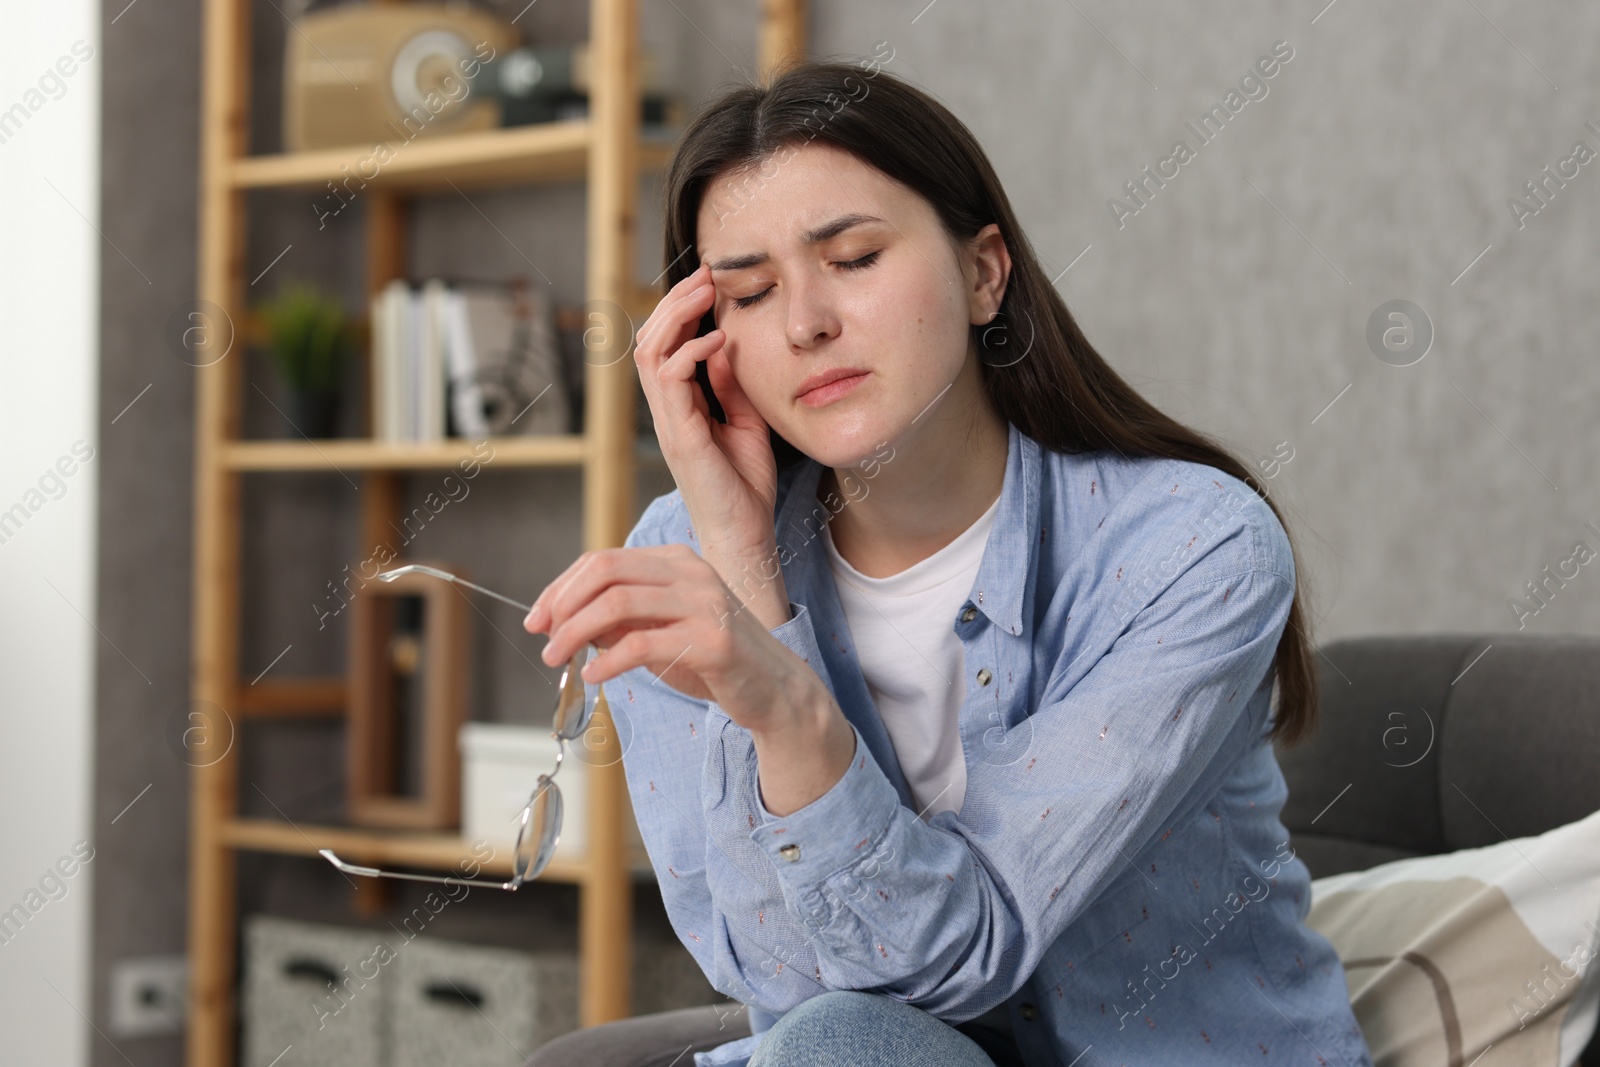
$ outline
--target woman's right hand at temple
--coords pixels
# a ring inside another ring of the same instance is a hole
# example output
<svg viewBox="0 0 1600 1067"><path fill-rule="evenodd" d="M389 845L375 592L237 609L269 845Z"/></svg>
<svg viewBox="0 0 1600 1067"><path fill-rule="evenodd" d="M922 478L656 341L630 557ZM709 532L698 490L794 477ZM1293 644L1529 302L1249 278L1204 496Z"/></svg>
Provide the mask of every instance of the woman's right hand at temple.
<svg viewBox="0 0 1600 1067"><path fill-rule="evenodd" d="M668 290L638 333L635 358L663 454L687 508L702 557L714 565L730 588L772 628L788 618L788 602L777 560L774 524L777 472L767 424L736 381L721 329L696 338L698 323L715 302L715 291L709 266L705 264ZM715 421L695 374L696 363L705 359L712 388L726 415L726 424ZM752 580L757 574L775 577Z"/></svg>

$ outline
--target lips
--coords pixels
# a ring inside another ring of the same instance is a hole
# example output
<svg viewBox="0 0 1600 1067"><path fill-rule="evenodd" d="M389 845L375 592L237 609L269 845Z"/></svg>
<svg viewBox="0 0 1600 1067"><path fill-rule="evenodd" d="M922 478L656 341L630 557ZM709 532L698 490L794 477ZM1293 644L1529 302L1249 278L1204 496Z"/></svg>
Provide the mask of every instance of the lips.
<svg viewBox="0 0 1600 1067"><path fill-rule="evenodd" d="M797 398L803 397L806 393L842 379L854 377L866 374L866 370L859 368L834 368L810 376L802 382L796 394Z"/></svg>

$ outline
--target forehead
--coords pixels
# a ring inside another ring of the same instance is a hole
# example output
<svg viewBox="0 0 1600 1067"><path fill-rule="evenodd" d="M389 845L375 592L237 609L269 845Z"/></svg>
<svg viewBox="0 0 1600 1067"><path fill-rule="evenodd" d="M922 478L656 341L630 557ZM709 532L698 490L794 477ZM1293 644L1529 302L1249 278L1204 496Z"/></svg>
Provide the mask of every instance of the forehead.
<svg viewBox="0 0 1600 1067"><path fill-rule="evenodd" d="M754 166L723 172L709 184L697 217L697 244L702 260L758 251L776 251L776 246L801 244L803 234L846 214L874 215L899 228L913 223L918 199L910 190L848 152L826 144L782 147Z"/></svg>

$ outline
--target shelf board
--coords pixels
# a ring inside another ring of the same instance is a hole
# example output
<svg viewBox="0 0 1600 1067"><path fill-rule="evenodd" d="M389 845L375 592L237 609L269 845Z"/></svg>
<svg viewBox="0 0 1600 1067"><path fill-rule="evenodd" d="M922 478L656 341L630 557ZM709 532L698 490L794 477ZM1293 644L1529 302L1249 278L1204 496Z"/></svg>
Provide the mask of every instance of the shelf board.
<svg viewBox="0 0 1600 1067"><path fill-rule="evenodd" d="M366 439L231 441L221 446L222 464L233 471L290 471L413 470L450 468L465 460L477 460L485 468L579 467L585 460L589 445L583 434L488 438L487 442L493 449L492 458L485 460L475 449L479 443L459 437L436 442L382 442ZM636 459L642 465L666 465L658 443L642 438L637 442Z"/></svg>
<svg viewBox="0 0 1600 1067"><path fill-rule="evenodd" d="M235 188L325 188L329 180L339 185L352 178L349 195L358 194L364 182L391 191L434 191L448 189L450 184L476 187L569 181L583 178L587 172L592 138L591 120L586 118L388 142L390 161L379 166L375 158L376 144L359 144L336 148L242 157L233 161L227 175ZM680 130L646 129L639 138L639 165L644 170L660 169L670 157Z"/></svg>
<svg viewBox="0 0 1600 1067"><path fill-rule="evenodd" d="M267 679L239 687L234 704L241 715L247 717L272 718L307 716L340 716L345 715L349 689L343 677Z"/></svg>
<svg viewBox="0 0 1600 1067"><path fill-rule="evenodd" d="M421 869L446 873L475 858L472 843L454 834L371 830L364 828L289 823L273 819L233 818L223 825L222 842L237 849L291 855L316 856L320 848L333 849L343 860L369 866ZM563 859L558 853L535 882L577 884L588 880L587 864ZM483 873L478 876L511 875L511 848L495 845L495 857L482 864ZM634 877L653 881L654 872L645 853L636 847L630 859Z"/></svg>

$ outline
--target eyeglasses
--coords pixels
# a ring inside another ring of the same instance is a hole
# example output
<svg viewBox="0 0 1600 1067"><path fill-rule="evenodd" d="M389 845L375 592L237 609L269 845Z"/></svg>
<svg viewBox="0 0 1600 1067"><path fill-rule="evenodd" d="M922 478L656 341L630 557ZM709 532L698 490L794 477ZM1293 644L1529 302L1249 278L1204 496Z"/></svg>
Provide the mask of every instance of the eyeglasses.
<svg viewBox="0 0 1600 1067"><path fill-rule="evenodd" d="M566 663L559 685L560 691L553 719L552 734L558 745L555 768L549 774L541 774L518 819L518 830L513 853L512 878L508 881L449 876L435 876L386 871L345 862L330 849L320 849L318 853L345 874L447 884L476 884L512 891L543 873L559 840L563 808L562 797L554 781L564 761L566 743L581 737L593 719L599 686L591 696L580 672L598 650L593 644L586 644ZM414 563L381 573L376 577L387 582L407 573L423 573L477 591L528 612L532 608L439 569Z"/></svg>

